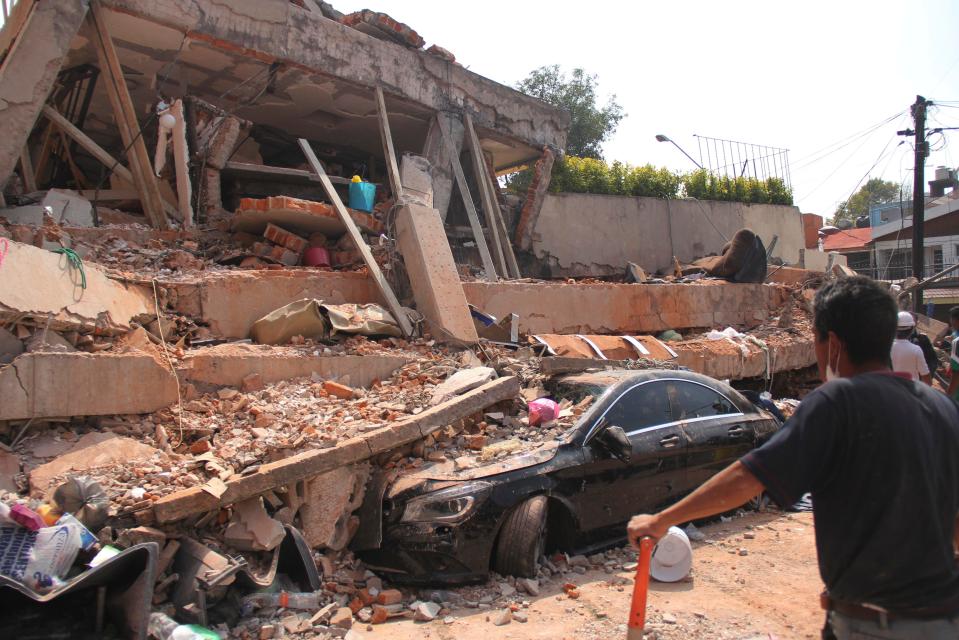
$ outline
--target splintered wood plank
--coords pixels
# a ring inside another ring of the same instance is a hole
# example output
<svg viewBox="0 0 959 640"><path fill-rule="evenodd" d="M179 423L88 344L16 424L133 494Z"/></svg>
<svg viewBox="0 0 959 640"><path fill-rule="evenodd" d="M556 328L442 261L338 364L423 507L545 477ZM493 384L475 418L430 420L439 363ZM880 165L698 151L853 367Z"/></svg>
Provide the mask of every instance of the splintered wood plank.
<svg viewBox="0 0 959 640"><path fill-rule="evenodd" d="M379 128L386 162L388 175L395 202L399 203L402 196L402 186L397 162L394 149L388 117L386 109L384 95L380 87L376 87L375 91L377 104Z"/></svg>
<svg viewBox="0 0 959 640"><path fill-rule="evenodd" d="M96 50L105 87L113 109L118 130L125 148L136 188L141 194L141 204L147 218L156 229L168 229L169 225L165 212L165 206L160 193L136 115L135 109L128 89L114 44L106 28L105 12L98 0L91 0L89 18L93 27L93 42Z"/></svg>
<svg viewBox="0 0 959 640"><path fill-rule="evenodd" d="M442 118L437 116L437 120L442 136L451 156L451 162L456 182L466 209L471 229L481 257L486 275L486 279L492 282L497 282L497 272L494 265L477 212L475 208L459 158L455 151L450 134L443 122Z"/></svg>

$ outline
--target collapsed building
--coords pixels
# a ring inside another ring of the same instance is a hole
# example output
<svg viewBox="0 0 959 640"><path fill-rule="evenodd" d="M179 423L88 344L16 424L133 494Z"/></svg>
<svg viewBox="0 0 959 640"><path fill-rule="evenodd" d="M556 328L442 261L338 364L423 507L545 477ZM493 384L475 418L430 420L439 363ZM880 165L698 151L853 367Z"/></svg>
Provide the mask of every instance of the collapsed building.
<svg viewBox="0 0 959 640"><path fill-rule="evenodd" d="M530 424L526 404L546 394L550 377L597 367L682 367L753 388L792 393L810 380L814 356L809 328L811 293L823 279L846 273L839 262L813 271L778 263L762 282L730 283L669 256L669 269L620 265L623 275L558 271L564 280L536 280L545 225L562 225L555 207L542 215L553 160L564 148L568 114L467 70L444 47L430 46L410 27L372 10L344 16L322 1L164 0L18 1L2 30L0 178L6 180L0 237L0 483L6 503L49 504L66 482L95 482L101 512L94 534L120 555L80 572L41 596L3 575L7 611L60 598L81 602L76 626L104 625L103 610L121 635L144 637L151 606L204 625L230 585L254 590L288 573L299 591L321 593L315 612L291 620L287 632L340 634L356 620L379 622L407 611L402 600L350 553L377 542L362 523L363 503L381 499L386 476L440 464L458 469L537 447L569 426L585 407L569 405L549 428ZM522 167L531 167L534 181L523 199L503 193L495 176ZM374 184L374 201L353 200L353 188ZM710 253L698 244L684 262Z"/></svg>

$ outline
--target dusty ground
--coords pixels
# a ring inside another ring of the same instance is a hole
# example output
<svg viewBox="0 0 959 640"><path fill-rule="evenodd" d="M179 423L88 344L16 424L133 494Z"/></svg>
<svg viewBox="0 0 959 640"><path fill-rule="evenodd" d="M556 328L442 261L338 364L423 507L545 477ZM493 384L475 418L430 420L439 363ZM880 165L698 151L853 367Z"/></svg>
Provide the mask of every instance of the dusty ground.
<svg viewBox="0 0 959 640"><path fill-rule="evenodd" d="M686 582L671 584L651 582L646 637L672 640L681 638L720 639L818 638L823 616L818 607L818 595L822 588L817 569L811 513L786 514L776 513L754 513L702 527L707 541L694 543L694 570ZM632 579L630 573L608 574L598 569L583 575L572 574L544 585L539 598L528 598L528 622L495 626L492 621L499 610L458 608L428 624L404 620L371 627L355 624L354 631L362 638L388 638L392 640L431 638L442 640L516 639L583 640L625 638ZM580 585L580 599L571 600L561 593L564 580ZM629 584L615 585L617 576Z"/></svg>

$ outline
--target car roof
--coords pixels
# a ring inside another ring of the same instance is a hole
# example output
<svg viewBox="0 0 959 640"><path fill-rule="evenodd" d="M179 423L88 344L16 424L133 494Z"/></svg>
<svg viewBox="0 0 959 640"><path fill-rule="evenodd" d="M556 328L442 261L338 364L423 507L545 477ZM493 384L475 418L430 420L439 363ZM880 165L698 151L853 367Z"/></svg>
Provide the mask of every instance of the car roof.
<svg viewBox="0 0 959 640"><path fill-rule="evenodd" d="M745 413L755 411L754 406L734 389L726 383L698 373L682 370L655 369L643 370L610 369L599 371L592 371L566 376L557 381L564 386L592 390L598 398L582 417L574 428L573 442L580 445L588 430L587 426L596 416L600 414L626 390L640 383L664 379L683 380L704 385L726 396Z"/></svg>
<svg viewBox="0 0 959 640"><path fill-rule="evenodd" d="M731 388L719 380L694 372L681 370L659 369L633 370L612 368L598 371L591 371L565 376L558 381L564 385L591 387L611 387L618 384L630 386L638 382L667 378L687 380L700 383L724 391Z"/></svg>

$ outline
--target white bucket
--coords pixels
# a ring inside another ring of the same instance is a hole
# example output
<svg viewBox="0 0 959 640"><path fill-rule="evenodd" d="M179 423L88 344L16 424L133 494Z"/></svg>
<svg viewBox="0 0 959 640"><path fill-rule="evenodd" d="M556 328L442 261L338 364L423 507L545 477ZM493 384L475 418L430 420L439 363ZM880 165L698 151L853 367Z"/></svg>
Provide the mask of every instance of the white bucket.
<svg viewBox="0 0 959 640"><path fill-rule="evenodd" d="M683 579L689 574L692 564L692 550L690 542L684 531L678 527L672 526L668 531L666 536L659 540L653 551L650 568L651 576L656 580L662 582L677 582Z"/></svg>

